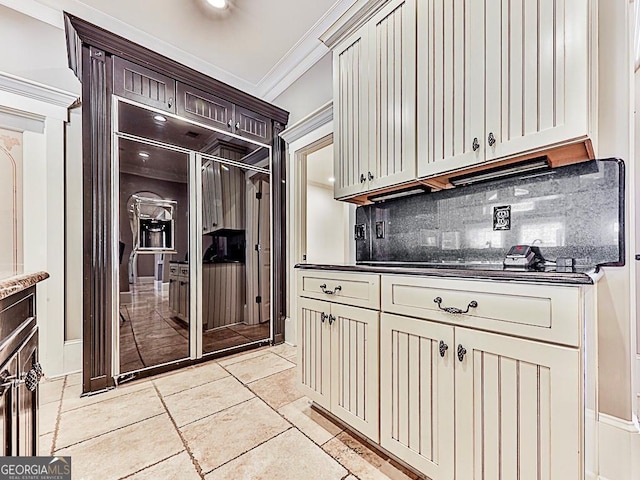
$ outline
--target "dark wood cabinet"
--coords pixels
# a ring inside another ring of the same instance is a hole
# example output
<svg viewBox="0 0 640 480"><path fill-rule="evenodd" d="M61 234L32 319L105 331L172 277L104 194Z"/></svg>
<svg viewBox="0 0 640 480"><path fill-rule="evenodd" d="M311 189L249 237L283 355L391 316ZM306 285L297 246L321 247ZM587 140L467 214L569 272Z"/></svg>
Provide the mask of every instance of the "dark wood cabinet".
<svg viewBox="0 0 640 480"><path fill-rule="evenodd" d="M177 111L178 115L209 125L222 130L229 130L233 124L233 103L216 96L178 82L177 89Z"/></svg>
<svg viewBox="0 0 640 480"><path fill-rule="evenodd" d="M0 421L1 437L0 456L31 456L38 455L38 386L42 373L38 360L38 330L35 314L35 286L0 300Z"/></svg>
<svg viewBox="0 0 640 480"><path fill-rule="evenodd" d="M224 131L228 131L237 135L257 141L264 144L270 144L272 140L271 119L248 109L216 96L182 83L177 83L177 114L201 123L209 125Z"/></svg>
<svg viewBox="0 0 640 480"><path fill-rule="evenodd" d="M114 57L113 64L113 90L115 95L130 99L152 107L170 112L175 114L176 108L175 102L176 94L176 81L169 77L156 72L118 57Z"/></svg>

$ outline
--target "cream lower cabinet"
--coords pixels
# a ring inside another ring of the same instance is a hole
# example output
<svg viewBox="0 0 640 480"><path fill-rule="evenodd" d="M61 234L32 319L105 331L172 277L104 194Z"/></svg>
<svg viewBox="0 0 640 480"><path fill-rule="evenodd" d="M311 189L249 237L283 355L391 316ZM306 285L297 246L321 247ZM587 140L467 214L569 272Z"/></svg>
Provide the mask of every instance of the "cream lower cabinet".
<svg viewBox="0 0 640 480"><path fill-rule="evenodd" d="M580 416L582 411L579 350L462 328L455 327L455 365L456 479L560 479L564 480L584 478L581 465L581 426ZM459 348L466 350L461 360L457 358Z"/></svg>
<svg viewBox="0 0 640 480"><path fill-rule="evenodd" d="M380 334L381 388L380 408L381 420L380 445L434 480L527 479L579 479L581 474L580 411L580 361L578 349L558 346L434 322L382 313Z"/></svg>
<svg viewBox="0 0 640 480"><path fill-rule="evenodd" d="M433 479L454 479L454 470L454 330L453 326L382 313L380 327L380 442L381 446Z"/></svg>
<svg viewBox="0 0 640 480"><path fill-rule="evenodd" d="M379 398L378 394L379 334L379 312L361 308L304 298L299 298L298 303L298 352L298 363L302 389L307 396L364 435L377 442L379 437Z"/></svg>

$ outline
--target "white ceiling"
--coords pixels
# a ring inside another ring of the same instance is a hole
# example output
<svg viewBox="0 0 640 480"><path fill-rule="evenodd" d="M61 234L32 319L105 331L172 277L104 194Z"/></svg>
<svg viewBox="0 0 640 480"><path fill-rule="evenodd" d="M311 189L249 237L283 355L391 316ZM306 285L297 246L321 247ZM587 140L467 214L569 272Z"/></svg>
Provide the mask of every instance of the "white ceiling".
<svg viewBox="0 0 640 480"><path fill-rule="evenodd" d="M319 36L345 12L357 0L232 0L229 9L221 14L206 5L205 0L0 0L0 3L62 27L60 12L66 11L109 30L252 94L271 101L328 52L327 48L318 40Z"/></svg>

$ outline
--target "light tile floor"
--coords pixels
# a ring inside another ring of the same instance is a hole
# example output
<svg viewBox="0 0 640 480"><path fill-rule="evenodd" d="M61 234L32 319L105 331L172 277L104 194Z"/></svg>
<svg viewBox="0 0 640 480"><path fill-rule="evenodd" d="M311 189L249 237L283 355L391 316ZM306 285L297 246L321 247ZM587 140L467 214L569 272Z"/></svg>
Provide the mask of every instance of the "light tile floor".
<svg viewBox="0 0 640 480"><path fill-rule="evenodd" d="M356 437L313 409L310 400L297 391L295 370L296 350L287 344L252 351L122 386L103 394L80 398L80 375L76 374L42 383L40 393L40 455L58 454L72 456L73 479L224 480L269 480L415 479L419 477L373 451Z"/></svg>

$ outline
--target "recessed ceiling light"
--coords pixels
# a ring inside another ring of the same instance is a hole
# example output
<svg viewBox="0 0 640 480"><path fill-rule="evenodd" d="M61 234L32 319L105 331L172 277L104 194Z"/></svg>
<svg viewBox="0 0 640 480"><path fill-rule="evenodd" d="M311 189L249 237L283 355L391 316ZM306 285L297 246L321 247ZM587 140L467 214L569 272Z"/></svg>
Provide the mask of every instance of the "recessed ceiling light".
<svg viewBox="0 0 640 480"><path fill-rule="evenodd" d="M212 6L219 9L223 9L227 7L227 0L207 0L208 3Z"/></svg>
<svg viewBox="0 0 640 480"><path fill-rule="evenodd" d="M138 155L143 158L148 158L151 156L148 153L144 152L139 152Z"/></svg>
<svg viewBox="0 0 640 480"><path fill-rule="evenodd" d="M335 182L335 178L333 177L331 177L327 180L331 183L334 183Z"/></svg>
<svg viewBox="0 0 640 480"><path fill-rule="evenodd" d="M156 115L152 118L154 118L154 120L161 122L166 122L167 120L164 116L160 115Z"/></svg>

